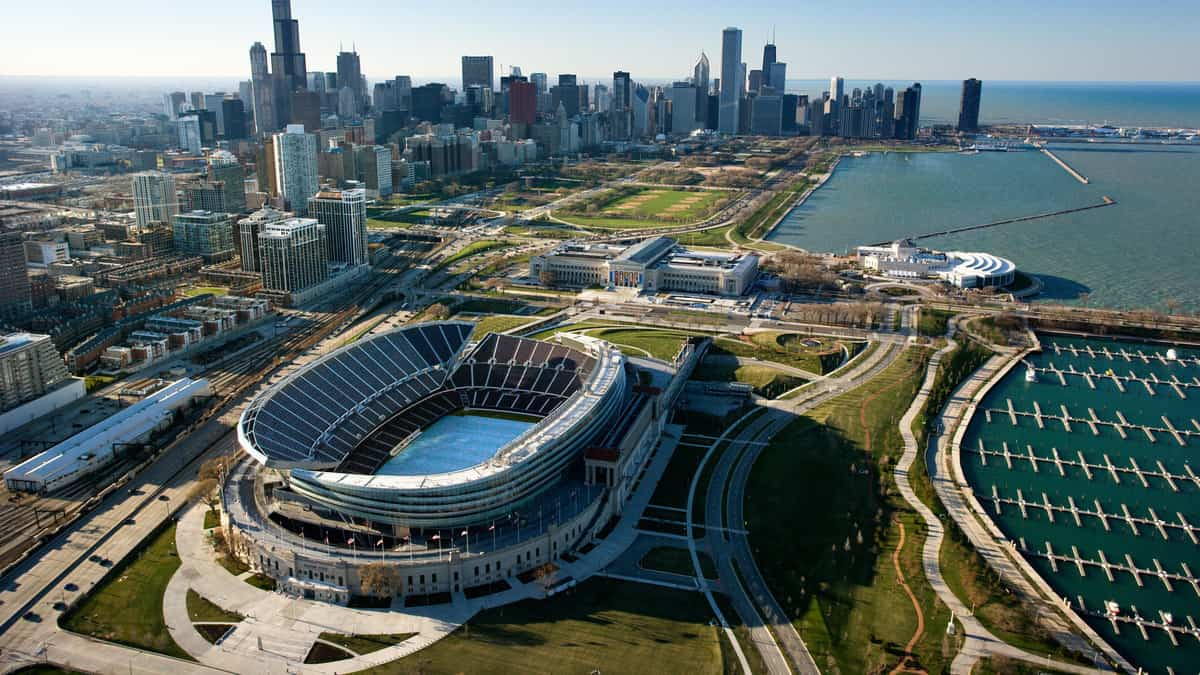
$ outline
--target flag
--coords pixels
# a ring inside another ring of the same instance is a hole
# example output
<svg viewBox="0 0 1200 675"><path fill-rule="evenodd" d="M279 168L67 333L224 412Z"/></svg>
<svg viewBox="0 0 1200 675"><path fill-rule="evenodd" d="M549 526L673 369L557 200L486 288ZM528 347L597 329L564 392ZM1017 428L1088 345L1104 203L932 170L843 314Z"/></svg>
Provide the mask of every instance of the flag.
<svg viewBox="0 0 1200 675"><path fill-rule="evenodd" d="M440 534L436 534L431 537L431 540L440 540Z"/></svg>
<svg viewBox="0 0 1200 675"><path fill-rule="evenodd" d="M347 539L347 544L353 546L355 543L355 538L351 537Z"/></svg>
<svg viewBox="0 0 1200 675"><path fill-rule="evenodd" d="M384 544L384 540L381 538L380 538L377 543L378 548L379 547L382 547Z"/></svg>
<svg viewBox="0 0 1200 675"><path fill-rule="evenodd" d="M495 526L494 522L489 526L488 530L490 531L494 531L495 530Z"/></svg>
<svg viewBox="0 0 1200 675"><path fill-rule="evenodd" d="M468 530L464 529L460 534L460 536L464 536L464 537L468 535Z"/></svg>

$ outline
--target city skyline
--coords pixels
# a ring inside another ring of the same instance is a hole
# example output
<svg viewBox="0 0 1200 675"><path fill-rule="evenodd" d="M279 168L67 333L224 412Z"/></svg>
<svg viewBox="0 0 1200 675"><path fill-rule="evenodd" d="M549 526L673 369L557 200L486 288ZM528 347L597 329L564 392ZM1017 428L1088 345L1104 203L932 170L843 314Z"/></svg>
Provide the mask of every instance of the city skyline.
<svg viewBox="0 0 1200 675"><path fill-rule="evenodd" d="M300 40L311 70L334 71L341 46L353 44L362 58L362 71L373 82L404 72L418 79L452 78L464 54L492 54L499 75L515 64L527 71L574 72L585 78L598 78L617 69L629 70L635 78L673 80L685 75L699 52L720 53L719 30L728 25L740 26L751 67L772 35L793 79L822 78L835 71L851 79L959 80L966 73L991 81L1191 82L1198 78L1191 64L1200 59L1200 52L1187 27L1200 20L1200 8L1181 2L1166 10L1175 20L1164 24L1157 15L1139 13L1114 23L1106 9L1117 4L1067 2L1049 7L1022 1L991 17L972 8L919 8L901 13L873 2L853 9L823 8L818 18L805 13L804 8L776 9L754 2L726 15L697 18L683 3L668 3L657 16L680 17L666 22L617 22L625 3L597 8L569 2L553 17L531 4L504 14L464 11L463 16L483 18L451 23L437 6L405 8L404 15L385 5L363 2L335 8L304 0L293 4L293 17L300 22ZM42 77L249 77L245 51L256 41L271 44L271 3L214 0L201 15L156 5L148 11L138 0L120 0L100 8L82 4L68 10L75 20L62 27L60 7L28 5L11 8L6 16L20 23L54 22L63 33L54 50L45 50L37 33L11 35L0 48L7 75ZM405 31L405 40L394 39L396 25L430 29ZM529 16L539 16L537 39L531 39ZM187 32L167 29L178 21L187 23ZM145 25L120 18L145 15ZM814 17L827 28L813 32ZM1126 47L1115 51L1109 45L1118 42Z"/></svg>

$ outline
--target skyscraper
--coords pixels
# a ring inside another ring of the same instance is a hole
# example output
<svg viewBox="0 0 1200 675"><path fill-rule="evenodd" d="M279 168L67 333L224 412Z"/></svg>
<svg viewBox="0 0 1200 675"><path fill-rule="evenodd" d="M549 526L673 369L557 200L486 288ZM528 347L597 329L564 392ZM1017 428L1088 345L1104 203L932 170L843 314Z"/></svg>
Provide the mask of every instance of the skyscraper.
<svg viewBox="0 0 1200 675"><path fill-rule="evenodd" d="M750 92L754 94L758 94L764 85L764 72L758 69L751 69L748 73L748 87Z"/></svg>
<svg viewBox="0 0 1200 675"><path fill-rule="evenodd" d="M25 258L22 231L18 229L11 229L0 224L0 318L6 319L23 314L32 310L31 289Z"/></svg>
<svg viewBox="0 0 1200 675"><path fill-rule="evenodd" d="M697 128L695 104L697 100L694 84L688 81L676 82L665 92L667 99L671 101L671 120L670 133L682 135L690 133Z"/></svg>
<svg viewBox="0 0 1200 675"><path fill-rule="evenodd" d="M720 98L718 128L719 132L732 135L738 133L740 101L744 85L744 77L741 58L742 46L742 31L734 27L727 27L722 34L722 57L720 87Z"/></svg>
<svg viewBox="0 0 1200 675"><path fill-rule="evenodd" d="M264 289L285 292L294 292L303 290L324 281L328 275L328 254L327 227L312 218L289 218L265 223L257 237L257 245L261 258L261 268Z"/></svg>
<svg viewBox="0 0 1200 675"><path fill-rule="evenodd" d="M613 133L615 138L622 139L627 139L631 137L633 130L633 117L632 106L633 88L629 71L615 71L613 75L612 96L612 112L614 116L614 126Z"/></svg>
<svg viewBox="0 0 1200 675"><path fill-rule="evenodd" d="M548 77L546 73L542 72L535 72L530 74L530 82L535 85L537 94L544 94L548 92Z"/></svg>
<svg viewBox="0 0 1200 675"><path fill-rule="evenodd" d="M281 127L285 120L291 119L291 92L306 89L306 63L305 56L300 50L298 23L292 16L290 0L272 0L275 51L271 53L271 69L273 84L273 99L277 116L275 128Z"/></svg>
<svg viewBox="0 0 1200 675"><path fill-rule="evenodd" d="M780 95L784 94L786 87L786 71L787 63L777 61L771 64L769 72L764 71L764 84L773 88Z"/></svg>
<svg viewBox="0 0 1200 675"><path fill-rule="evenodd" d="M915 138L919 127L919 118L921 86L918 82L896 93L895 104L895 138L910 140Z"/></svg>
<svg viewBox="0 0 1200 675"><path fill-rule="evenodd" d="M982 83L979 79L971 78L963 81L961 95L957 129L962 132L975 132L978 128Z"/></svg>
<svg viewBox="0 0 1200 675"><path fill-rule="evenodd" d="M536 120L536 114L537 96L536 85L530 82L514 81L510 85L508 94L509 108L509 117L511 122L532 125Z"/></svg>
<svg viewBox="0 0 1200 675"><path fill-rule="evenodd" d="M247 138L245 119L245 111L243 101L238 98L228 97L221 101L222 117L224 121L224 138L228 140L238 140Z"/></svg>
<svg viewBox="0 0 1200 675"><path fill-rule="evenodd" d="M136 221L139 227L144 228L153 222L170 223L174 214L178 213L178 202L174 177L169 174L154 171L138 173L133 175L132 187Z"/></svg>
<svg viewBox="0 0 1200 675"><path fill-rule="evenodd" d="M283 197L289 209L300 215L305 215L309 199L319 191L317 147L317 137L313 134L305 133L303 125L288 125L285 131L274 135L273 144L276 183L279 195Z"/></svg>
<svg viewBox="0 0 1200 675"><path fill-rule="evenodd" d="M319 192L308 200L308 213L326 226L329 253L328 257L331 262L339 262L351 265L358 265L367 263L367 241L365 199L365 191L361 189L348 189L346 190L328 190Z"/></svg>
<svg viewBox="0 0 1200 675"><path fill-rule="evenodd" d="M269 224L289 219L293 214L276 210L270 207L265 207L238 221L239 252L241 260L241 269L250 272L261 272L262 268L259 236Z"/></svg>
<svg viewBox="0 0 1200 675"><path fill-rule="evenodd" d="M337 66L337 80L339 88L339 115L342 114L342 102L340 98L340 91L349 88L353 94L353 115L361 114L366 96L365 81L362 75L360 59L356 51L346 52L342 51L338 53L336 60Z"/></svg>
<svg viewBox="0 0 1200 675"><path fill-rule="evenodd" d="M710 75L710 64L706 55L703 51L694 66L692 81L696 88L696 120L701 128L707 128L707 118L708 98L711 80Z"/></svg>
<svg viewBox="0 0 1200 675"><path fill-rule="evenodd" d="M251 99L250 106L254 121L254 132L260 135L274 130L276 121L272 100L272 88L266 52L265 48L261 42L255 42L250 49L251 75Z"/></svg>
<svg viewBox="0 0 1200 675"><path fill-rule="evenodd" d="M825 112L829 124L825 131L827 134L838 135L839 131L838 126L844 95L844 79L838 75L831 78L830 84L829 97L826 102L825 107Z"/></svg>
<svg viewBox="0 0 1200 675"><path fill-rule="evenodd" d="M0 333L0 411L6 411L24 402L41 396L69 377L65 364L49 335L22 333Z"/></svg>
<svg viewBox="0 0 1200 675"><path fill-rule="evenodd" d="M493 56L461 56L462 84L463 92L472 86L482 86L490 89L494 88Z"/></svg>
<svg viewBox="0 0 1200 675"><path fill-rule="evenodd" d="M772 65L776 63L776 45L772 42L764 45L761 71L763 79L762 86L771 86L776 87L782 94L782 83L776 84L771 80Z"/></svg>

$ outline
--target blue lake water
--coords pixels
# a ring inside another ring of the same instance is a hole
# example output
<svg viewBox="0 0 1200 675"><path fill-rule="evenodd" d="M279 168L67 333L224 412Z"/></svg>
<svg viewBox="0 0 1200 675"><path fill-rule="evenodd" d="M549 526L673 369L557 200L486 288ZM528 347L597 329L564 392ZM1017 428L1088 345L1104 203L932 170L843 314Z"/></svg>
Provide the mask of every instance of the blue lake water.
<svg viewBox="0 0 1200 675"><path fill-rule="evenodd" d="M396 456L390 459L377 471L376 475L398 475L407 476L451 472L461 470L483 463L493 456L502 447L525 432L534 423L471 415L451 416L441 418L421 432L419 436Z"/></svg>
<svg viewBox="0 0 1200 675"><path fill-rule="evenodd" d="M968 155L955 153L882 153L843 158L833 177L781 223L770 239L811 250L845 253L855 246L963 226L1099 203L1105 194L1118 201L1115 206L924 240L922 245L944 250L979 250L1009 257L1024 271L1039 275L1046 284L1044 299L1060 302L1083 302L1106 307L1163 309L1175 301L1185 310L1200 310L1200 269L1194 264L1194 252L1200 248L1200 147L1103 143L1062 143L1049 145L1059 156L1089 178L1090 184L1082 185L1041 153L1030 151Z"/></svg>
<svg viewBox="0 0 1200 675"><path fill-rule="evenodd" d="M1120 126L1182 127L1191 128L1200 127L1200 83L1129 83L984 81L980 112L981 123L1109 124ZM922 81L921 120L923 124L956 123L962 82L954 81ZM827 80L788 80L787 91L817 97L830 88ZM874 86L875 80L846 80L844 92L848 95L855 87L864 88ZM910 81L883 81L897 91L913 83Z"/></svg>

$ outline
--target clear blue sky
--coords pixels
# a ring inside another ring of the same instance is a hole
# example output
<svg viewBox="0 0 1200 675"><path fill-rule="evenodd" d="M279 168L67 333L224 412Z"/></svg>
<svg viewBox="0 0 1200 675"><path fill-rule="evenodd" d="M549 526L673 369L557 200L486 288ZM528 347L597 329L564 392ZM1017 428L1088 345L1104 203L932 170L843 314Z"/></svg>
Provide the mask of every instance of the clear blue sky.
<svg viewBox="0 0 1200 675"><path fill-rule="evenodd" d="M761 46L775 28L780 60L789 63L789 79L817 79L840 73L849 78L909 79L1062 80L1144 81L1151 80L1200 80L1200 2L1189 0L1129 2L1067 0L959 2L860 0L841 2L725 2L720 11L704 0L512 2L414 2L367 0L292 0L310 70L334 70L337 46L356 43L366 75L372 80L408 73L417 78L448 77L456 86L461 54L493 54L498 66L519 65L527 72L575 72L585 77L606 76L616 69L630 70L636 79L684 77L701 49L709 54L714 74L719 71L720 29L731 24L744 29L744 60L752 66L761 60ZM7 29L0 45L0 75L121 76L248 76L248 47L257 40L272 48L270 0L202 0L194 3L157 0L28 0L8 3L2 13Z"/></svg>

